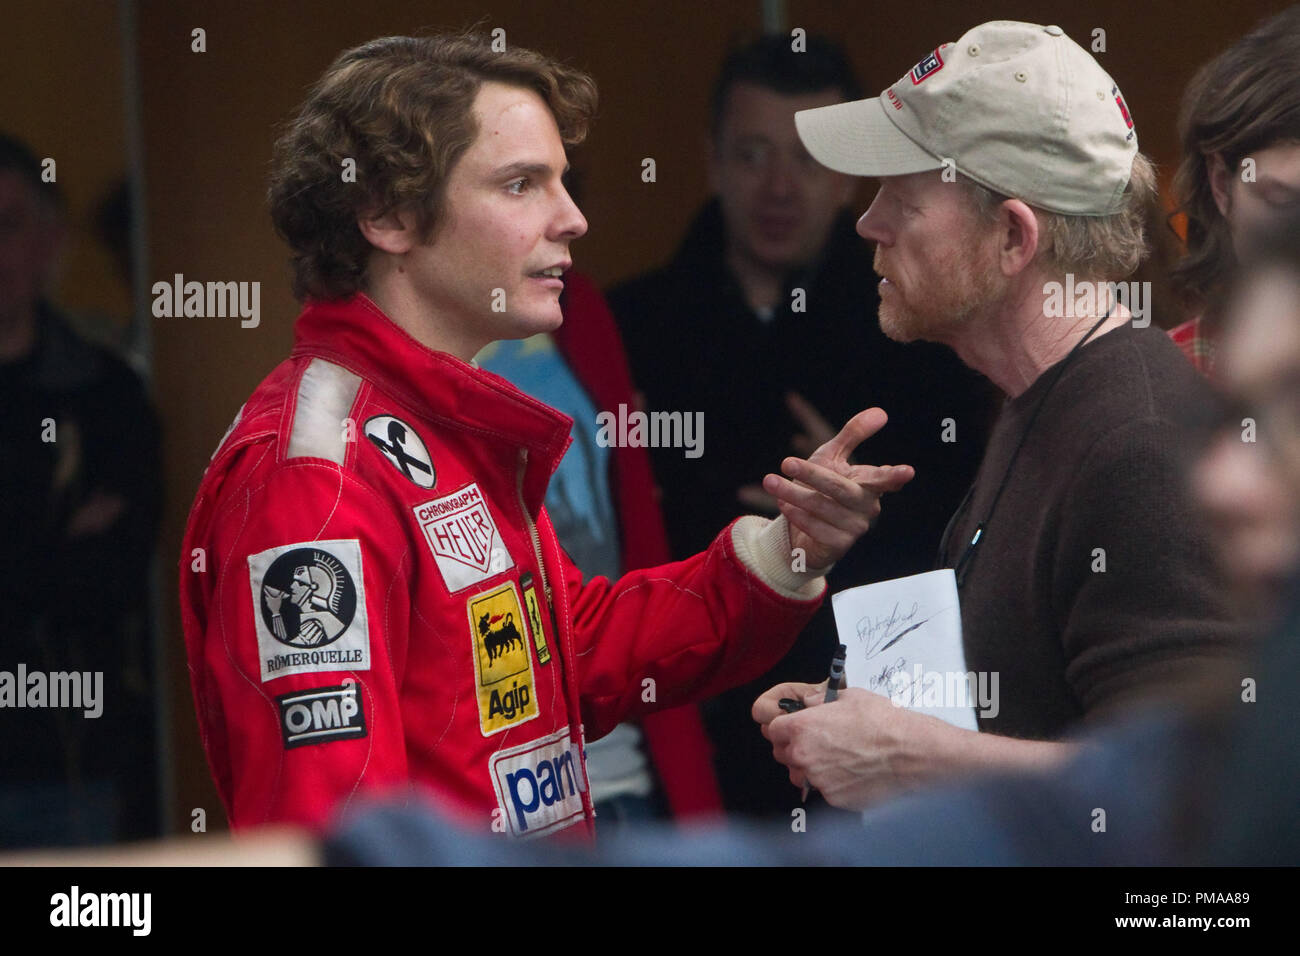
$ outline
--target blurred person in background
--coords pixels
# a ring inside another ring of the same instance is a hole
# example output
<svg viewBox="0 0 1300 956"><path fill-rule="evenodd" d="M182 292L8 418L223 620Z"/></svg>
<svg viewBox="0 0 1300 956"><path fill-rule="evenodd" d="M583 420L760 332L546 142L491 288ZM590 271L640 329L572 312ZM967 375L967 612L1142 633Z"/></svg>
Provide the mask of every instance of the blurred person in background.
<svg viewBox="0 0 1300 956"><path fill-rule="evenodd" d="M1170 332L1171 336L1202 374L1213 375L1220 320L1212 305L1216 291L1239 254L1242 238L1250 229L1300 207L1300 6L1294 6L1259 23L1253 30L1199 69L1185 91L1178 121L1183 154L1173 185L1181 210L1186 216L1186 255L1174 270L1174 279L1194 317Z"/></svg>
<svg viewBox="0 0 1300 956"><path fill-rule="evenodd" d="M81 338L49 297L50 278L65 232L65 205L55 184L44 180L42 163L25 143L0 134L0 408L0 506L4 540L0 547L0 846L97 844L154 834L158 827L149 574L161 508L160 433L157 418L139 376L118 356Z"/></svg>

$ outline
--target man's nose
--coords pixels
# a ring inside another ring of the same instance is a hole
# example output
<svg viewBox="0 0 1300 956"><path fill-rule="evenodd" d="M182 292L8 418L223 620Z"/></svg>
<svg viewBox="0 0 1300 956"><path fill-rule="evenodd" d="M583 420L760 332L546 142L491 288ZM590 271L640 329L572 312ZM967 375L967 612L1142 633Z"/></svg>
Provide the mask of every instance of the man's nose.
<svg viewBox="0 0 1300 956"><path fill-rule="evenodd" d="M552 228L552 238L556 238L570 240L578 238L585 234L588 228L587 221L565 188L561 187L561 197Z"/></svg>
<svg viewBox="0 0 1300 956"><path fill-rule="evenodd" d="M772 198L787 199L797 194L800 184L799 173L794 160L787 156L774 156L764 173L763 184L764 191Z"/></svg>
<svg viewBox="0 0 1300 956"><path fill-rule="evenodd" d="M879 191L868 209L862 214L856 225L856 232L865 239L879 244L892 245L892 231L888 228L882 211Z"/></svg>

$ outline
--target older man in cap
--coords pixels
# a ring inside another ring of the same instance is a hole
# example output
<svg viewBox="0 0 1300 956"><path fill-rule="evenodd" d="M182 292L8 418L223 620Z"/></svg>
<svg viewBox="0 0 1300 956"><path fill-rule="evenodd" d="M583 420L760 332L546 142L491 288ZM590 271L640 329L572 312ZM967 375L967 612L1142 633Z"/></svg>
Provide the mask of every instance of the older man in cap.
<svg viewBox="0 0 1300 956"><path fill-rule="evenodd" d="M823 706L820 686L784 683L758 698L752 712L796 785L814 785L835 806L860 809L890 794L962 771L1049 765L1071 753L1062 738L1077 721L1109 712L1153 691L1181 687L1209 661L1233 652L1242 629L1229 612L1203 525L1193 514L1179 468L1186 412L1207 400L1204 386L1123 283L1145 256L1142 214L1156 187L1152 165L1139 151L1133 120L1118 86L1091 56L1055 26L990 21L929 53L881 96L796 113L798 133L814 159L840 172L881 178L880 189L857 230L876 245L881 327L894 340L943 342L1005 392L1007 399L971 491L948 526L938 563L956 570L967 668L998 677L999 700L980 714L977 733L893 706L886 697L853 688ZM801 698L809 707L788 715L778 706L782 698Z"/></svg>

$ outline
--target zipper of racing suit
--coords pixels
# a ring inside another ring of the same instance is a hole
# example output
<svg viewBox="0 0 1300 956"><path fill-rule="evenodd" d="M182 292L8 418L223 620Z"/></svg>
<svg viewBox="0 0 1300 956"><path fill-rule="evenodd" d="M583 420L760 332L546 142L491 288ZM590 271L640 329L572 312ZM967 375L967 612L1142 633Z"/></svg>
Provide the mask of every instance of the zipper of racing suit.
<svg viewBox="0 0 1300 956"><path fill-rule="evenodd" d="M553 593L546 574L539 534L524 499L523 489L528 459L528 448L520 448L517 478L517 497L532 544L552 626L557 652L563 640L554 608ZM576 774L580 791L583 795L584 807L591 807L590 794L590 783L587 775L584 751L581 744L573 740L573 729L571 725L570 730L570 750L574 755L577 765ZM591 826L591 810L588 810L588 826ZM581 724L578 729L578 740L582 739Z"/></svg>
<svg viewBox="0 0 1300 956"><path fill-rule="evenodd" d="M553 635L558 647L560 636L558 622L555 615L552 590L548 580L543 560L539 534L524 499L523 489L528 457L528 449L520 448L519 465L517 476L517 489L518 499L531 540L542 586L553 627Z"/></svg>

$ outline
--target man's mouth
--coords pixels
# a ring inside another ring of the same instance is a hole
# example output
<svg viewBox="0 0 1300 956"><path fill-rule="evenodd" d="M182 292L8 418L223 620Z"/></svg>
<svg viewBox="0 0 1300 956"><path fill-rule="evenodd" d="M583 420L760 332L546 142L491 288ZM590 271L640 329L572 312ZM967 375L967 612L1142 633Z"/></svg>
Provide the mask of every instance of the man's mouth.
<svg viewBox="0 0 1300 956"><path fill-rule="evenodd" d="M532 277L543 278L561 278L565 271L563 267L555 266L532 273Z"/></svg>
<svg viewBox="0 0 1300 956"><path fill-rule="evenodd" d="M759 232L768 239L784 239L795 233L799 227L800 221L798 217L785 215L760 215L756 220Z"/></svg>

